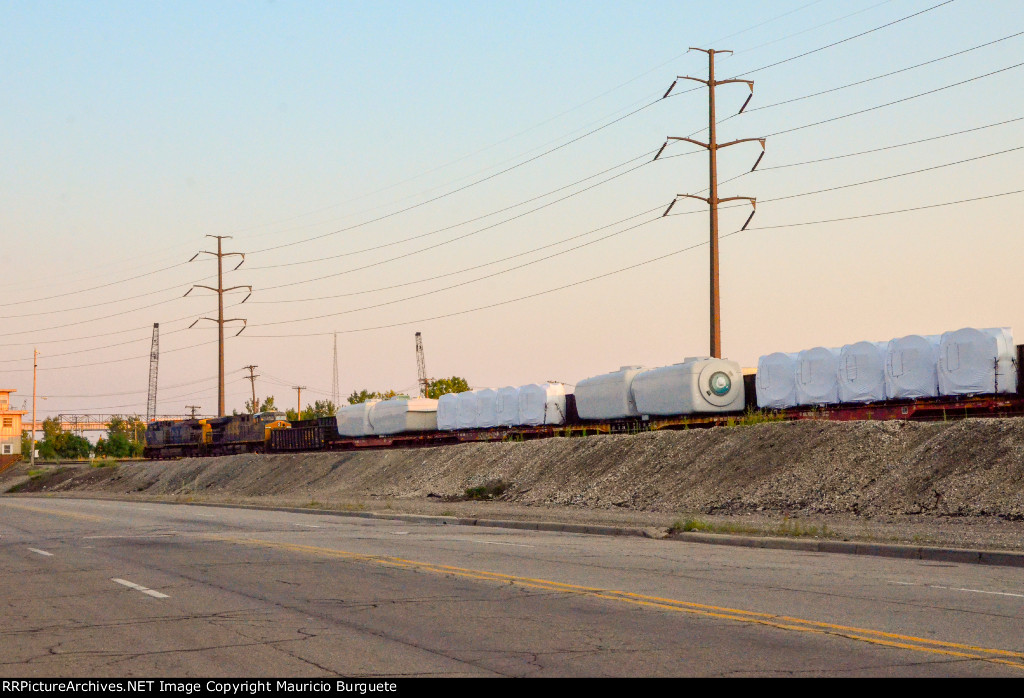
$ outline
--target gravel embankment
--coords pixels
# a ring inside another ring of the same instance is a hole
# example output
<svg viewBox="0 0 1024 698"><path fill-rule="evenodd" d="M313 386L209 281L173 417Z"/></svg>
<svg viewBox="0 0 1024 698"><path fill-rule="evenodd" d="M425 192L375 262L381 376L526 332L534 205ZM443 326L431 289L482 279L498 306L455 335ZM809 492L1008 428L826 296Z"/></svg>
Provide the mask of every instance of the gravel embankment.
<svg viewBox="0 0 1024 698"><path fill-rule="evenodd" d="M680 516L699 515L706 520L745 522L758 528L785 518L821 521L837 535L955 542L1024 548L1024 418L966 420L942 423L810 421L712 429L510 443L470 444L429 449L289 455L244 455L221 458L123 464L115 468L78 469L21 483L19 492L37 491L303 506L380 509L521 518L528 507L534 518L667 525ZM507 483L507 489L496 502L455 502L467 489L497 480Z"/></svg>

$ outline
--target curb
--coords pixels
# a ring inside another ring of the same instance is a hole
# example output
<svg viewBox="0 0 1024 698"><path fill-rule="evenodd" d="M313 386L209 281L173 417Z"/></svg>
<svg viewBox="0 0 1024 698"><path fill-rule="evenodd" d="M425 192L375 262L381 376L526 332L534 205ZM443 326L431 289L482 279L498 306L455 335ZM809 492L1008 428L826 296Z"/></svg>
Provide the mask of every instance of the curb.
<svg viewBox="0 0 1024 698"><path fill-rule="evenodd" d="M997 566L1024 567L1024 552L871 543L865 542L733 535L692 532L682 532L669 535L665 529L565 523L545 521L525 521L427 515L334 510L247 504L145 500L154 503L191 506L285 512L439 525L456 525L609 536L641 537L682 542L741 547L812 552L827 554L843 554L968 564L979 564ZM139 502L136 498L102 497L114 501Z"/></svg>
<svg viewBox="0 0 1024 698"><path fill-rule="evenodd" d="M390 514L375 512L352 512L294 507L278 507L259 505L173 502L195 506L223 507L327 515L439 525L458 525L594 535L642 537L675 541L729 546L814 552L828 554L844 554L969 564L1017 567L1024 567L1024 552L870 543L865 542L750 536L685 532L670 535L663 529L640 528L552 522L465 518L409 514Z"/></svg>

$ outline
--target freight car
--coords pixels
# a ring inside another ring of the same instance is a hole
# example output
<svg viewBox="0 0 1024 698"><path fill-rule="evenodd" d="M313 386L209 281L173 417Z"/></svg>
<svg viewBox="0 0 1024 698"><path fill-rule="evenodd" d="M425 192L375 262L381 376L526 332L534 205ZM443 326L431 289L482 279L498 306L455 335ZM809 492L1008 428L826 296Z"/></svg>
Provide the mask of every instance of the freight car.
<svg viewBox="0 0 1024 698"><path fill-rule="evenodd" d="M757 413L774 392L764 386L770 377L762 362L760 374L742 375L738 363L697 357L672 366L646 370L632 365L611 373L581 381L571 394L560 384L543 384L442 396L440 402L418 398L365 403L344 407L338 416L287 423L280 412L181 422L152 422L147 429L146 457L167 458L252 452L280 453L306 451L419 447L482 441L519 441L539 438L709 427L736 423L746 414ZM995 383L1005 381L1000 391L875 400L798 404L770 410L773 418L783 420L819 419L840 421L874 419L937 420L967 417L1024 415L1024 346L1012 346L1012 359L991 367ZM829 385L815 383L814 366L832 367L830 356L842 356L838 349L824 352L801 352L809 358L802 364L795 358L793 371L803 370L804 394L832 399ZM962 355L947 350L945 369L952 358L967 360L966 348ZM1006 390L1011 370L1015 393ZM856 361L843 369L857 371ZM517 418L502 417L515 411Z"/></svg>

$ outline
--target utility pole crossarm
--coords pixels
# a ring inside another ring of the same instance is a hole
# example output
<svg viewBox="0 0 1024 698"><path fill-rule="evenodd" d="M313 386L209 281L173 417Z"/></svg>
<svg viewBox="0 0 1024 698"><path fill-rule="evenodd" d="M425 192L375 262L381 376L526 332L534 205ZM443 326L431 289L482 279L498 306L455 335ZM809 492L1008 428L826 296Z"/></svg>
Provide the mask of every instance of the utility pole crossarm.
<svg viewBox="0 0 1024 698"><path fill-rule="evenodd" d="M667 137L668 140L676 140L689 142L704 148L708 150L711 146L710 144L701 142L688 137Z"/></svg>

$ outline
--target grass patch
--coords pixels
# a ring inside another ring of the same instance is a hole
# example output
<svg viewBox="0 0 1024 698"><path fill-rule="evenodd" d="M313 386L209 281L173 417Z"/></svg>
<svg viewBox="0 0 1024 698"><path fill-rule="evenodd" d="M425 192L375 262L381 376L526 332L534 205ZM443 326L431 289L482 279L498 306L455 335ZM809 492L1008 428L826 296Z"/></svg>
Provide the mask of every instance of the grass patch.
<svg viewBox="0 0 1024 698"><path fill-rule="evenodd" d="M47 473L49 471L45 470L36 469L34 470L29 470L27 474L32 479L38 479Z"/></svg>
<svg viewBox="0 0 1024 698"><path fill-rule="evenodd" d="M786 517L779 525L764 528L738 523L715 523L696 518L678 519L669 529L670 534L686 532L700 532L739 535L762 535L784 537L799 537L832 538L837 537L837 533L829 529L827 525L807 524L798 521L794 521Z"/></svg>
<svg viewBox="0 0 1024 698"><path fill-rule="evenodd" d="M315 500L311 500L311 501L303 505L306 508L320 508L323 506L321 502Z"/></svg>
<svg viewBox="0 0 1024 698"><path fill-rule="evenodd" d="M90 467L94 468L116 468L119 464L117 460L94 460Z"/></svg>
<svg viewBox="0 0 1024 698"><path fill-rule="evenodd" d="M772 410L764 410L748 409L741 417L731 417L727 418L726 425L730 427L737 426L750 426L765 423L779 422L784 421L783 415L779 412Z"/></svg>

